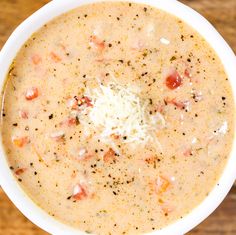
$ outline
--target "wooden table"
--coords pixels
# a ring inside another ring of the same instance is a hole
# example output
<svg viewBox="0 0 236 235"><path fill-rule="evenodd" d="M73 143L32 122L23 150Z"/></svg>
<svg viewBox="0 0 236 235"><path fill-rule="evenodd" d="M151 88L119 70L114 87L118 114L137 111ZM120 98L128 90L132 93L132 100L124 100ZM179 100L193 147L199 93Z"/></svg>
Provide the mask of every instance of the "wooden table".
<svg viewBox="0 0 236 235"><path fill-rule="evenodd" d="M223 36L236 53L236 0L213 0L215 1L207 0L181 0L185 3L198 11L208 19L218 30ZM236 235L236 187L234 187L221 205L210 217L188 234L189 235ZM47 0L0 0L0 49L16 26L36 10L49 1ZM0 235L40 235L47 234L32 223L22 215L10 201L0 188Z"/></svg>

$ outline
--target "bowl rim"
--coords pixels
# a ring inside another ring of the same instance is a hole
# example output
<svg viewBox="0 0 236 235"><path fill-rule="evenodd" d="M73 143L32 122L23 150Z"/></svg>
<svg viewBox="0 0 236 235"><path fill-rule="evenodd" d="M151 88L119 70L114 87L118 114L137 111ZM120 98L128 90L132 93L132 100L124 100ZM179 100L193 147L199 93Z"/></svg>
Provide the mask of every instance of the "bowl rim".
<svg viewBox="0 0 236 235"><path fill-rule="evenodd" d="M125 2L146 4L157 8L178 17L197 31L212 47L220 59L230 80L234 96L234 100L236 100L236 79L234 79L236 72L236 59L233 52L221 36L209 22L201 15L189 7L175 0L119 0ZM44 24L63 13L80 6L87 4L99 2L116 2L116 0L69 0L65 1L57 0L53 0L41 8L19 25L9 38L3 47L0 53L0 64L1 68L0 75L0 87L2 92L4 83L9 68L15 56L25 41ZM15 179L9 168L2 145L2 139L0 139L0 183L3 189L12 201L23 214L35 224L51 234L63 235L67 234L74 235L85 234L85 233L60 222L49 215L33 202L20 186ZM223 200L232 186L236 177L235 167L236 163L236 139L234 138L232 150L230 156L218 183L200 205L195 208L186 216L163 229L154 231L148 234L159 235L178 235L183 234L189 231L210 215ZM234 128L234 134L236 129Z"/></svg>

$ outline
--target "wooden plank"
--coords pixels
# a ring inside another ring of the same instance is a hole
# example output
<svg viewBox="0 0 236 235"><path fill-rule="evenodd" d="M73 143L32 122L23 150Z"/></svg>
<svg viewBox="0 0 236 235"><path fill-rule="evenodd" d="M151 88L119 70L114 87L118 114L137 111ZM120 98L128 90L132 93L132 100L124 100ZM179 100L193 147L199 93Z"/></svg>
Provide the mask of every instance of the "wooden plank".
<svg viewBox="0 0 236 235"><path fill-rule="evenodd" d="M235 28L236 24L236 0L216 0L212 1L206 0L182 0L182 2L197 10L209 20L219 31L236 53L236 32ZM236 188L234 188L221 205L212 215L196 228L187 235L236 235ZM31 14L46 3L49 1L47 0L0 0L0 49L16 26ZM43 231L33 224L20 213L0 188L0 235L46 235L47 233Z"/></svg>

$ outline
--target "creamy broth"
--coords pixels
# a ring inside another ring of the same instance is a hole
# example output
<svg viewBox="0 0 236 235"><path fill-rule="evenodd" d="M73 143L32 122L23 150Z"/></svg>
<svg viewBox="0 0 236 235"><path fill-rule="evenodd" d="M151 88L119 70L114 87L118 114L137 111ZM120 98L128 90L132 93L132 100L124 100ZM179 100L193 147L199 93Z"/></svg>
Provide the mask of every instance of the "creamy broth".
<svg viewBox="0 0 236 235"><path fill-rule="evenodd" d="M43 27L30 38L21 49L10 68L3 95L2 120L1 133L10 168L22 187L33 201L55 218L88 233L103 234L138 234L160 229L182 218L197 206L208 194L217 183L230 153L234 131L234 105L231 88L222 64L213 50L201 36L185 23L171 15L149 6L130 3L112 2L114 3L98 3L80 7L53 20Z"/></svg>

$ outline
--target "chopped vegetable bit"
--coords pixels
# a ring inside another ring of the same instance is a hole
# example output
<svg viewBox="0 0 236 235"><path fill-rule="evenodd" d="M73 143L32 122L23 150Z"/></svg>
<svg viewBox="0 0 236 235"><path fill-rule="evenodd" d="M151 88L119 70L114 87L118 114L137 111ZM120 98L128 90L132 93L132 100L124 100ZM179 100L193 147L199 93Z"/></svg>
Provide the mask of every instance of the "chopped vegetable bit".
<svg viewBox="0 0 236 235"><path fill-rule="evenodd" d="M50 55L51 59L56 63L60 62L62 60L60 56L53 52L51 52Z"/></svg>
<svg viewBox="0 0 236 235"><path fill-rule="evenodd" d="M188 102L187 101L185 102L177 101L176 98L170 99L168 97L164 99L165 104L171 104L175 106L180 109L184 109L188 106Z"/></svg>
<svg viewBox="0 0 236 235"><path fill-rule="evenodd" d="M54 132L50 134L50 137L55 140L58 141L59 141L63 140L65 136L65 132L63 131L56 131L58 132Z"/></svg>
<svg viewBox="0 0 236 235"><path fill-rule="evenodd" d="M85 148L80 148L77 155L76 160L83 161L85 161L93 157L93 155L87 152L89 151Z"/></svg>
<svg viewBox="0 0 236 235"><path fill-rule="evenodd" d="M18 176L24 173L27 169L25 168L20 168L16 170L15 173L17 176Z"/></svg>
<svg viewBox="0 0 236 235"><path fill-rule="evenodd" d="M166 82L165 80L166 85L169 89L173 90L179 87L182 83L182 79L178 72L176 70L174 71L169 75L166 78Z"/></svg>
<svg viewBox="0 0 236 235"><path fill-rule="evenodd" d="M92 103L91 99L86 96L83 96L82 98L78 100L78 105L81 106L85 104L87 107L92 107L93 106Z"/></svg>
<svg viewBox="0 0 236 235"><path fill-rule="evenodd" d="M25 137L12 137L12 141L14 145L21 148L22 147L29 143L30 141L28 136L23 136Z"/></svg>
<svg viewBox="0 0 236 235"><path fill-rule="evenodd" d="M88 192L86 187L81 185L82 184L77 184L74 186L72 198L76 200L80 200L84 199L88 197Z"/></svg>
<svg viewBox="0 0 236 235"><path fill-rule="evenodd" d="M62 126L68 126L69 127L77 125L79 122L77 118L73 117L70 117L68 118L59 124Z"/></svg>
<svg viewBox="0 0 236 235"><path fill-rule="evenodd" d="M187 148L189 149L186 149L183 153L184 156L188 157L193 155L192 149L191 148Z"/></svg>
<svg viewBox="0 0 236 235"><path fill-rule="evenodd" d="M34 54L31 58L33 64L36 65L40 64L42 62L42 58L37 54Z"/></svg>
<svg viewBox="0 0 236 235"><path fill-rule="evenodd" d="M70 109L75 110L78 108L78 100L76 98L72 98L67 100L67 105Z"/></svg>
<svg viewBox="0 0 236 235"><path fill-rule="evenodd" d="M103 49L104 51L105 45L104 41L98 38L97 36L93 35L94 36L90 36L90 39L89 44L92 48L97 50L101 52Z"/></svg>
<svg viewBox="0 0 236 235"><path fill-rule="evenodd" d="M24 110L19 110L19 117L23 119L28 119L28 112Z"/></svg>
<svg viewBox="0 0 236 235"><path fill-rule="evenodd" d="M103 159L104 162L107 162L116 160L116 155L115 151L111 148L109 148L109 150L104 154Z"/></svg>
<svg viewBox="0 0 236 235"><path fill-rule="evenodd" d="M39 93L37 88L35 87L31 87L33 88L30 88L26 91L25 96L26 100L32 100L38 97Z"/></svg>
<svg viewBox="0 0 236 235"><path fill-rule="evenodd" d="M155 182L155 192L158 194L166 192L170 185L171 184L169 180L162 176L158 176Z"/></svg>
<svg viewBox="0 0 236 235"><path fill-rule="evenodd" d="M189 68L185 69L184 74L185 77L190 78L192 77L192 74L191 74L189 69L187 69ZM191 81L191 80L190 79L190 81Z"/></svg>

